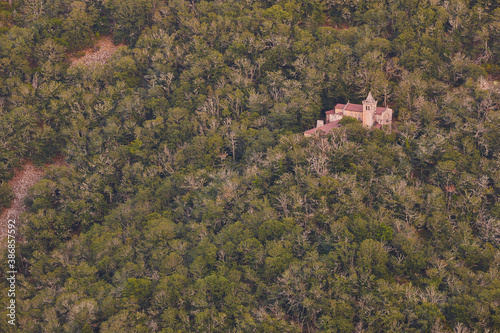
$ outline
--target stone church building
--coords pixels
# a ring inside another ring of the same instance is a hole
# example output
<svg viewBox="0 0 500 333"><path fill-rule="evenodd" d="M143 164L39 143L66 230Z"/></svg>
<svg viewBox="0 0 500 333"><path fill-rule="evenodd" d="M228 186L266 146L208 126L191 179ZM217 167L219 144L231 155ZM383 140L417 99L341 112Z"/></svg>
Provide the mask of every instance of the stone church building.
<svg viewBox="0 0 500 333"><path fill-rule="evenodd" d="M339 128L338 123L343 116L347 116L355 118L362 122L363 126L370 128L379 128L385 125L391 125L392 121L393 109L386 107L377 107L377 101L375 100L370 92L365 100L360 104L353 104L348 102L347 104L337 104L334 109L326 112L326 121L318 120L316 128L304 132L305 137L309 137L315 135L319 131L327 133L334 128Z"/></svg>

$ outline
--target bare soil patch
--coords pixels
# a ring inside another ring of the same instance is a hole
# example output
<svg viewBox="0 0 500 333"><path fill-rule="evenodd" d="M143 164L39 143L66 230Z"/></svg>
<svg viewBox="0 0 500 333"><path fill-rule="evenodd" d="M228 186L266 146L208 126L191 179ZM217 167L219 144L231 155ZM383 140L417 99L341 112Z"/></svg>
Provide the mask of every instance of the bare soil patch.
<svg viewBox="0 0 500 333"><path fill-rule="evenodd" d="M500 91L500 78L491 75L486 78L480 78L479 81L479 87L484 90L496 91Z"/></svg>
<svg viewBox="0 0 500 333"><path fill-rule="evenodd" d="M25 161L21 169L15 170L14 177L9 181L9 185L12 189L15 197L9 208L3 210L0 215L0 248L6 244L8 221L11 220L16 220L16 227L18 228L20 224L20 216L26 209L24 204L24 200L28 194L29 189L39 181L46 174L43 168L34 166L31 161ZM45 167L52 165L66 165L62 157L53 158L53 163L47 163Z"/></svg>
<svg viewBox="0 0 500 333"><path fill-rule="evenodd" d="M107 62L120 46L125 46L125 44L114 45L111 36L105 36L100 39L97 42L93 47L82 50L81 52L85 53L85 55L81 57L77 58L73 56L70 57L71 66L82 64L88 67L97 64L103 64Z"/></svg>
<svg viewBox="0 0 500 333"><path fill-rule="evenodd" d="M500 89L500 82L495 80L490 80L492 81L487 81L486 85L482 88L485 89L494 90L499 91Z"/></svg>

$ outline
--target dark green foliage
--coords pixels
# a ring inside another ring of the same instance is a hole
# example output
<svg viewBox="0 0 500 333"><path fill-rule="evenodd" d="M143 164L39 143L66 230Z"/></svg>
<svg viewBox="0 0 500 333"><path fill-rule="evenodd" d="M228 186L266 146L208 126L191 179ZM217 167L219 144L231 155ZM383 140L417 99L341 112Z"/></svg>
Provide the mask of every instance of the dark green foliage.
<svg viewBox="0 0 500 333"><path fill-rule="evenodd" d="M343 126L351 124L355 124L359 122L358 121L356 118L345 116L339 121L339 125L343 125Z"/></svg>
<svg viewBox="0 0 500 333"><path fill-rule="evenodd" d="M0 209L9 205L13 195L6 182L26 159L47 167L44 178L29 190L18 233L18 324L23 332L406 332L500 331L498 267L500 263L500 130L498 79L500 9L494 1L279 1L93 1L37 1L0 2ZM396 111L393 126L369 131L353 118L342 118L341 127L322 137L306 138L301 134L338 103L359 103L369 92ZM69 59L104 35L111 35L115 42L126 42L105 64L70 66ZM0 300L6 305L8 284L0 285ZM52 157L60 155L67 163L50 167ZM2 321L0 331L10 330Z"/></svg>
<svg viewBox="0 0 500 333"><path fill-rule="evenodd" d="M10 206L11 202L14 198L15 197L11 187L9 185L7 181L3 181L0 185L0 211Z"/></svg>
<svg viewBox="0 0 500 333"><path fill-rule="evenodd" d="M112 18L114 22L113 27L113 34L114 40L119 42L124 41L131 42L135 42L139 37L141 30L145 28L151 18L152 13L151 12L154 1L145 0L120 0L118 1L106 1L106 7L112 14Z"/></svg>

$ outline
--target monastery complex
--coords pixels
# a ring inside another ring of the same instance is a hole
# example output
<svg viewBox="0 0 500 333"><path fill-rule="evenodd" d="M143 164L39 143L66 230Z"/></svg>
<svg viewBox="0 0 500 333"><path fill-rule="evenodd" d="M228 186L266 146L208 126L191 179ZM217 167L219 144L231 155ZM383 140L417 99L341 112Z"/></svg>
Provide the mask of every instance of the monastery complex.
<svg viewBox="0 0 500 333"><path fill-rule="evenodd" d="M316 126L317 127L304 132L305 137L309 137L317 134L321 131L325 134L329 132L331 129L339 127L339 121L345 116L347 116L355 118L362 122L363 126L370 128L379 128L385 125L392 125L392 120L393 110L388 107L377 107L377 101L375 100L370 92L365 100L360 104L353 104L348 102L347 104L337 104L334 109L326 112L326 121L318 120Z"/></svg>

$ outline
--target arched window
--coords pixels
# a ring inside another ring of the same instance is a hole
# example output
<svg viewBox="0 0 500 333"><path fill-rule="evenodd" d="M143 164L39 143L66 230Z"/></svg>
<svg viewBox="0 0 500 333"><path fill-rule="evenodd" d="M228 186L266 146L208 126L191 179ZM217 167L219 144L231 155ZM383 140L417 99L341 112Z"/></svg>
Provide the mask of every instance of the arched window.
<svg viewBox="0 0 500 333"><path fill-rule="evenodd" d="M370 111L368 110L370 110L370 106L366 106L366 110Z"/></svg>

